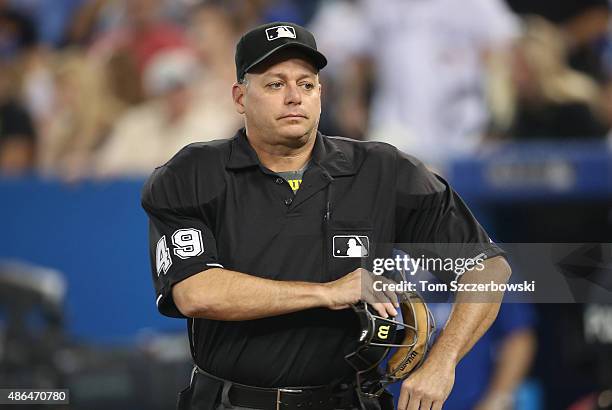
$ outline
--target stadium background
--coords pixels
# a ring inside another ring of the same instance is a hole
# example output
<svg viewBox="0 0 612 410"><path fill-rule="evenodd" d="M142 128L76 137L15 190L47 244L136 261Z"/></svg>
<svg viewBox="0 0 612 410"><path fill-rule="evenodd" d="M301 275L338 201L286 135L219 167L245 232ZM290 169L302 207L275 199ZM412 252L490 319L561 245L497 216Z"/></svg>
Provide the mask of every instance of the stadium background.
<svg viewBox="0 0 612 410"><path fill-rule="evenodd" d="M416 155L449 179L497 242L612 242L612 82L612 32L607 1L430 0L426 5L416 1L319 1L261 0L245 1L83 0L0 0L0 337L0 387L70 387L75 408L153 409L172 408L176 392L187 382L189 363L184 323L157 314L149 269L145 217L138 200L144 177L187 142L228 137L241 122L233 110L229 90L234 79L233 49L240 32L259 23L276 20L297 22L312 28L331 64L321 75L324 86L323 132L361 139L385 139ZM586 305L537 305L531 326L539 346L516 400L519 409L584 409L611 406L602 392L612 385L612 313L604 307L600 339L585 338ZM491 363L495 363L495 344L491 345ZM449 110L457 116L445 122Z"/></svg>

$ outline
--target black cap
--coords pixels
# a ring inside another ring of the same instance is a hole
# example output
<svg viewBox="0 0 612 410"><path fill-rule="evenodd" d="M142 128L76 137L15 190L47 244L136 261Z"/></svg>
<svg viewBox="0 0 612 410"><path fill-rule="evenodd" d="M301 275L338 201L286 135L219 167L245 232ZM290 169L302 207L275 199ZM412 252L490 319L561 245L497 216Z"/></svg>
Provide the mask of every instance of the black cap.
<svg viewBox="0 0 612 410"><path fill-rule="evenodd" d="M289 48L295 48L300 49L319 71L327 64L327 60L324 55L317 50L316 42L313 34L304 28L296 24L287 22L275 22L259 26L243 35L236 46L235 61L237 78L240 82L246 73L256 65L268 58L279 51Z"/></svg>

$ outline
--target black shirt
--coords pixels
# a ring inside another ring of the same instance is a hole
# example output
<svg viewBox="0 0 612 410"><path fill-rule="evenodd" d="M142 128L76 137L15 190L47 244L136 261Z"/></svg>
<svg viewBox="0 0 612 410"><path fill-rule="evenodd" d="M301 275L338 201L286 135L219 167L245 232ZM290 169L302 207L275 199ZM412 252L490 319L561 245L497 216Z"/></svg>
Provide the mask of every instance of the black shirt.
<svg viewBox="0 0 612 410"><path fill-rule="evenodd" d="M155 170L143 189L142 204L150 218L150 241L152 272L160 312L169 316L182 317L172 300L171 287L181 280L212 267L221 267L275 280L327 282L343 276L360 266L360 259L333 256L334 236L355 235L366 237L372 253L377 244L400 242L471 242L490 256L500 253L459 197L444 180L432 174L417 160L384 143L367 142L317 135L310 165L295 196L287 182L261 165L243 130L232 139L192 144L183 149L165 165ZM336 311L320 308L257 320L230 322L201 319L187 321L194 361L203 369L217 376L245 384L261 386L297 386L326 384L340 377L351 377L351 371L344 359L358 337L356 318L351 309Z"/></svg>

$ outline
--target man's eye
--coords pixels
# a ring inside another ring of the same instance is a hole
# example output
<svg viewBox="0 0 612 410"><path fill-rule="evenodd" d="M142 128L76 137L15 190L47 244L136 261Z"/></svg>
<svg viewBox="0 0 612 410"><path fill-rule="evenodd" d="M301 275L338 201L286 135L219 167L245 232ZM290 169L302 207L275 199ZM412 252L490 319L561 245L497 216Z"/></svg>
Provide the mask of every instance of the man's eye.
<svg viewBox="0 0 612 410"><path fill-rule="evenodd" d="M305 83L301 85L307 90L313 90L315 86L314 85L313 83Z"/></svg>
<svg viewBox="0 0 612 410"><path fill-rule="evenodd" d="M267 85L272 89L280 89L282 87L282 83L280 82L274 82Z"/></svg>

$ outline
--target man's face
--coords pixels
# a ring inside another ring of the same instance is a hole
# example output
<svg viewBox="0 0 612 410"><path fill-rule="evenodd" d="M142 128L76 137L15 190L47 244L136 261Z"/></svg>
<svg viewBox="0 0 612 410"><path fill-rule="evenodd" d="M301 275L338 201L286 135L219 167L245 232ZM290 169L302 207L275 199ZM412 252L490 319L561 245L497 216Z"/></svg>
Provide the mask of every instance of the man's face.
<svg viewBox="0 0 612 410"><path fill-rule="evenodd" d="M297 53L289 52L276 57L264 66L247 74L246 84L234 85L234 99L238 113L244 114L247 131L250 137L259 138L270 144L279 144L295 147L303 146L317 129L321 110L321 103L320 96L321 88L315 68Z"/></svg>

